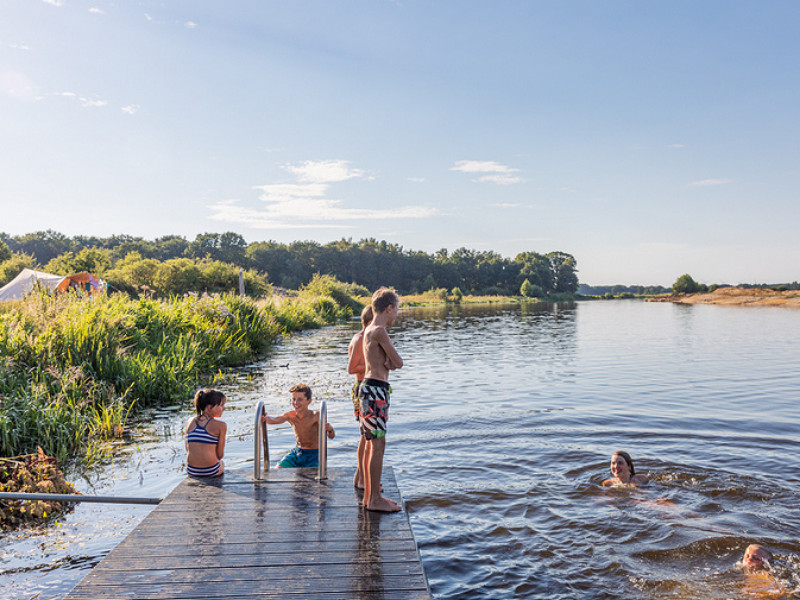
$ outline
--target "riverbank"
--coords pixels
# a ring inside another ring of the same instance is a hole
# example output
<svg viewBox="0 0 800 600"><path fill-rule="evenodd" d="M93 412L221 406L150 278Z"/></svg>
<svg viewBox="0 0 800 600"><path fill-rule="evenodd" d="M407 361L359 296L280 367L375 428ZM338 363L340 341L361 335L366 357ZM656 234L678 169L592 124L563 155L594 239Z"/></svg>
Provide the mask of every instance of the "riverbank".
<svg viewBox="0 0 800 600"><path fill-rule="evenodd" d="M793 308L800 308L800 291L795 290L781 291L765 288L754 288L726 287L717 289L709 293L685 294L675 294L653 297L647 300L653 302L672 302L682 304L705 304L737 306L777 306Z"/></svg>
<svg viewBox="0 0 800 600"><path fill-rule="evenodd" d="M264 355L274 342L290 332L320 327L356 315L361 306L345 285L323 276L291 297L271 297L256 301L232 295L155 299L133 299L124 294L90 297L74 294L50 295L42 292L0 306L0 457L34 453L40 447L63 467L70 463L93 464L108 454L111 440L126 436L129 422L140 409L189 400L199 386L211 386L225 378L225 369L246 364Z"/></svg>

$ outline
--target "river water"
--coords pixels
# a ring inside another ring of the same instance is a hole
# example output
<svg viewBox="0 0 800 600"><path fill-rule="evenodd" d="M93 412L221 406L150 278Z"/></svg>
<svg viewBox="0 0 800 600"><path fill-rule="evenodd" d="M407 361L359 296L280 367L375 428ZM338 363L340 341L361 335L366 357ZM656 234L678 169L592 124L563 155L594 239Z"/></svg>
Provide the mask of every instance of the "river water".
<svg viewBox="0 0 800 600"><path fill-rule="evenodd" d="M745 598L746 575L735 565L749 543L761 543L776 552L775 573L791 598L800 594L800 311L777 308L686 306L632 300L551 305L472 305L405 309L390 333L406 365L394 373L386 461L394 467L435 599L534 599ZM256 401L264 399L271 413L288 410L288 387L303 380L328 402L329 419L338 431L328 450L330 467L354 467L357 436L345 370L347 343L358 327L355 322L286 338L265 361L239 371L227 386L229 438L225 461L229 468L252 468L252 416ZM56 526L7 534L0 540L0 585L3 599L60 599L151 510L147 507L86 504L60 519ZM149 413L132 441L123 445L112 462L76 485L85 493L164 497L183 477L182 426L189 413L188 405ZM611 454L618 448L632 453L637 471L650 475L651 485L636 489L602 488ZM273 458L294 444L291 430L281 425L270 435Z"/></svg>

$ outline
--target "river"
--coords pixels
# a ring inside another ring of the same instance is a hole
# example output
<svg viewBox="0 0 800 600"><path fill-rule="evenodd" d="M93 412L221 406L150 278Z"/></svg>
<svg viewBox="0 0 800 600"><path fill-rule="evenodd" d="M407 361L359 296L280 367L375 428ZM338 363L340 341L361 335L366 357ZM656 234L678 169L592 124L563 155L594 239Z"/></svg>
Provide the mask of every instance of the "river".
<svg viewBox="0 0 800 600"><path fill-rule="evenodd" d="M390 334L406 365L392 374L393 391L385 460L395 469L435 599L439 600L741 598L744 575L735 565L749 543L760 543L775 551L777 578L794 598L800 592L800 310L678 305L627 300L550 305L471 305L404 309ZM328 404L329 419L338 431L328 450L330 467L354 467L357 436L345 370L347 345L358 324L354 322L286 338L265 361L238 371L227 386L228 468L252 468L252 418L256 401L264 399L270 412L288 410L288 387L303 380ZM85 504L46 529L16 532L0 538L0 585L5 600L59 600L150 511L149 507ZM120 445L115 458L76 485L85 493L164 497L183 477L182 427L190 412L188 403L147 413L132 440ZM638 489L602 488L612 452L626 449L652 484ZM270 435L273 459L294 443L290 428L279 426Z"/></svg>

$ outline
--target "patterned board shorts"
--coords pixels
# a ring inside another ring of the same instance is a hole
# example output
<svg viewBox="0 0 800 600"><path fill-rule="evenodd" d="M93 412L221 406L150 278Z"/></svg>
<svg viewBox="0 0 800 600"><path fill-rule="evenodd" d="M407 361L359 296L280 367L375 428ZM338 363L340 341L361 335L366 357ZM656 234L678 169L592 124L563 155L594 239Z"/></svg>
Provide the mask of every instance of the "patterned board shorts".
<svg viewBox="0 0 800 600"><path fill-rule="evenodd" d="M391 389L387 382L368 378L363 380L359 390L360 429L366 440L371 440L385 437Z"/></svg>

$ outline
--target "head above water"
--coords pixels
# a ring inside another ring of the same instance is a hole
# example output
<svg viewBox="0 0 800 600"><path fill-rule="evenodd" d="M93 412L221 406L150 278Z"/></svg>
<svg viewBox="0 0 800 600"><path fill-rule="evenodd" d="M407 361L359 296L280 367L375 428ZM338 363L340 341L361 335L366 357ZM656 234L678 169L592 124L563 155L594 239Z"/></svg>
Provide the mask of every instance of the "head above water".
<svg viewBox="0 0 800 600"><path fill-rule="evenodd" d="M751 544L745 551L742 561L742 566L755 570L767 570L770 562L774 559L770 551L758 544Z"/></svg>
<svg viewBox="0 0 800 600"><path fill-rule="evenodd" d="M373 319L373 312L372 305L368 303L364 308L361 313L361 319L362 327L366 328Z"/></svg>
<svg viewBox="0 0 800 600"><path fill-rule="evenodd" d="M197 414L200 415L205 412L206 408L218 406L224 404L226 400L226 396L221 392L215 389L206 388L197 391L194 398L194 404Z"/></svg>
<svg viewBox="0 0 800 600"><path fill-rule="evenodd" d="M636 475L635 470L631 457L628 452L622 451L616 451L612 456L612 463L615 459L615 457L622 457L627 465L630 472L630 476Z"/></svg>
<svg viewBox="0 0 800 600"><path fill-rule="evenodd" d="M373 294L371 305L374 313L378 314L382 313L391 306L399 308L399 297L396 292L385 287L382 287Z"/></svg>

